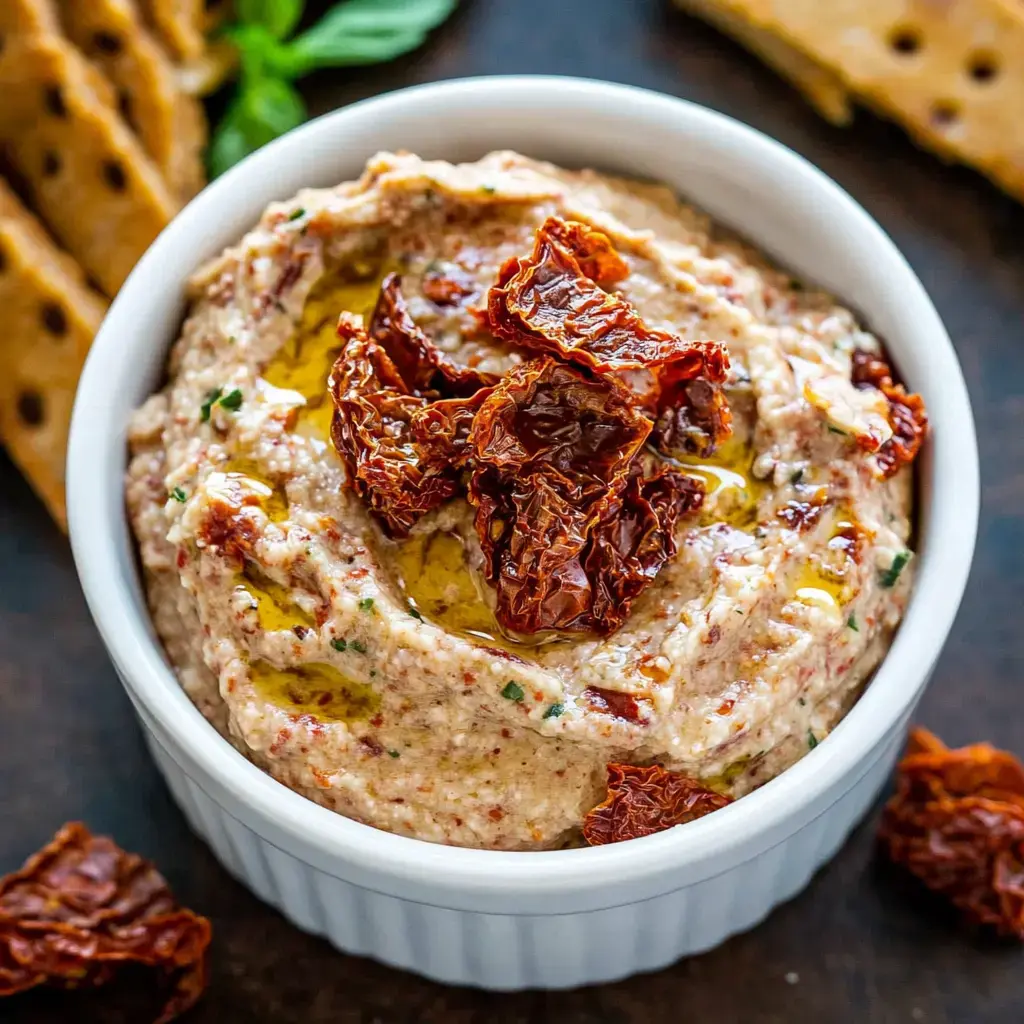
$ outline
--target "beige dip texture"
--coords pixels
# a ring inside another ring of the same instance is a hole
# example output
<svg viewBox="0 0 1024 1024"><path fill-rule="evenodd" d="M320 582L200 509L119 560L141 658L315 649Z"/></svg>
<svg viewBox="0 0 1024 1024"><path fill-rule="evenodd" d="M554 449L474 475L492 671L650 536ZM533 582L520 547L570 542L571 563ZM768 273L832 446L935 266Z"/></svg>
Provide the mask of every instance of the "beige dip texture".
<svg viewBox="0 0 1024 1024"><path fill-rule="evenodd" d="M361 179L272 205L240 243L198 270L191 283L190 313L169 358L167 384L138 411L131 424L127 498L155 624L183 688L216 728L253 762L299 794L366 824L429 841L504 850L555 849L578 841L583 815L604 797L606 763L662 764L737 797L772 778L822 740L848 709L887 649L910 594L911 470L885 480L852 435L888 428L879 394L850 385L851 352L879 346L830 296L804 288L659 186L555 168L511 153L497 153L458 167L401 153L374 156ZM611 636L506 637L495 622L469 506L458 498L421 520L407 541L388 541L349 489L328 434L332 408L325 381L341 345L334 332L339 312L370 313L383 275L397 270L414 319L452 359L502 373L521 358L483 332L476 316L503 260L530 252L536 228L551 214L591 224L609 235L631 271L617 289L651 325L726 344L733 367L727 387L735 435L709 460L677 460L708 487L703 512L680 523L678 553L637 601L626 624ZM825 502L817 522L802 530L778 513L788 502ZM459 282L455 301L437 290L440 279Z"/></svg>

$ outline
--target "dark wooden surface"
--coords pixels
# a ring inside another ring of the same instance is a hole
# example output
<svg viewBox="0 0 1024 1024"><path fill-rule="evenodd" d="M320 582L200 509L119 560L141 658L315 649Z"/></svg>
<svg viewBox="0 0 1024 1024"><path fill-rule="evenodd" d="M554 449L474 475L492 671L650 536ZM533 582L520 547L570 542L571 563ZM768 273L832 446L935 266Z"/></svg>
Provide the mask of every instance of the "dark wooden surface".
<svg viewBox="0 0 1024 1024"><path fill-rule="evenodd" d="M80 819L157 861L184 901L212 918L215 930L212 985L190 1020L198 1024L229 1021L370 1024L552 1021L567 1024L620 1024L675 1020L780 1024L789 1022L999 1024L1024 1018L1024 957L1018 950L962 934L941 908L873 860L873 815L805 892L748 935L656 975L571 993L498 996L448 988L337 953L324 942L302 934L232 881L188 830L148 759L132 714L85 609L66 543L6 460L0 465L0 872L13 868L67 819ZM764 130L811 159L853 194L889 230L932 294L956 344L973 400L981 446L984 504L978 554L964 604L919 717L953 743L985 738L1024 753L1024 300L1024 211L968 170L948 168L918 151L894 128L862 115L853 129L839 132L820 121L792 91L734 45L655 0L466 0L461 10L418 54L385 67L317 76L307 91L317 112L378 92L439 78L510 72L572 74L628 82L696 100ZM78 1002L32 995L0 1005L0 1018L21 1024L86 1019ZM103 1001L88 1006L96 1020L142 1020Z"/></svg>

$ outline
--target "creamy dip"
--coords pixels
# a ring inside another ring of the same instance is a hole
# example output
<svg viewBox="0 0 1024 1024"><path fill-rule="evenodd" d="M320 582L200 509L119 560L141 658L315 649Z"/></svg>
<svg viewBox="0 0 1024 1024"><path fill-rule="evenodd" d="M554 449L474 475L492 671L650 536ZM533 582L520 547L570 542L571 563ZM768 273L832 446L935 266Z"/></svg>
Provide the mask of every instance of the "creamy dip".
<svg viewBox="0 0 1024 1024"><path fill-rule="evenodd" d="M137 412L131 425L127 496L155 624L183 688L216 728L252 761L293 790L358 821L419 839L492 849L546 849L577 842L583 816L604 797L606 763L661 764L737 797L780 773L828 735L882 658L908 601L912 472L905 468L886 480L859 439L887 434L884 398L850 384L852 352L878 350L878 342L828 296L802 286L659 186L561 169L506 152L456 166L393 153L374 156L360 180L273 204L240 243L200 269L191 281L190 312L169 359L168 383ZM536 229L551 213L597 227L611 238L631 272L616 288L649 324L728 347L734 436L708 460L684 455L673 461L707 485L703 510L679 525L677 554L636 602L627 623L608 637L572 634L505 635L497 624L468 504L458 497L419 521L407 540L389 541L345 483L342 463L330 442L331 400L325 381L341 346L334 331L340 313L369 314L385 274L398 271L414 319L452 360L501 374L522 358L489 336L477 314L503 260L529 252Z"/></svg>

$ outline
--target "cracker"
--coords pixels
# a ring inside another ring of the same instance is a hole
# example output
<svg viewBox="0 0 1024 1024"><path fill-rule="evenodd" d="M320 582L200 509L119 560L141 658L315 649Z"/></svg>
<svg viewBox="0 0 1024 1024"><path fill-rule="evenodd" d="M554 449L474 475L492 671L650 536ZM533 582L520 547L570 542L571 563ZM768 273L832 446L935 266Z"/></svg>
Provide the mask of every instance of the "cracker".
<svg viewBox="0 0 1024 1024"><path fill-rule="evenodd" d="M142 24L134 0L60 0L61 17L69 38L101 69L116 87L120 111L160 170L172 192L185 202L206 184L202 155L206 140L205 119L201 105L180 89L175 69L158 42Z"/></svg>
<svg viewBox="0 0 1024 1024"><path fill-rule="evenodd" d="M205 46L204 29L204 0L143 0L144 13L163 43L177 60L186 61L195 60L202 52Z"/></svg>
<svg viewBox="0 0 1024 1024"><path fill-rule="evenodd" d="M55 9L51 0L1 0L0 5L0 43L8 37L17 34L57 33L60 29Z"/></svg>
<svg viewBox="0 0 1024 1024"><path fill-rule="evenodd" d="M0 53L12 38L22 35L60 35L61 29L54 0L0 0ZM97 69L90 67L89 72L90 83L94 91L106 102L112 104L116 102L116 96L112 86Z"/></svg>
<svg viewBox="0 0 1024 1024"><path fill-rule="evenodd" d="M975 166L1020 199L1024 196L1024 5L1018 0L828 0L708 0L707 4L781 40L833 74L854 97L901 123L917 141L944 157Z"/></svg>
<svg viewBox="0 0 1024 1024"><path fill-rule="evenodd" d="M91 66L69 42L53 36L14 36L0 54L0 138L13 168L30 185L35 207L57 237L108 295L113 295L149 244L169 221L178 206L159 173L116 111L107 106L91 87Z"/></svg>
<svg viewBox="0 0 1024 1024"><path fill-rule="evenodd" d="M80 369L106 309L106 302L86 285L83 273L71 257L57 248L45 231L0 179L0 304L4 317L4 330L0 337L0 435L14 460L60 524L65 525L64 490L64 463L71 410Z"/></svg>
<svg viewBox="0 0 1024 1024"><path fill-rule="evenodd" d="M853 113L850 94L836 74L777 36L718 6L716 0L677 0L678 6L708 22L743 45L800 91L814 108L831 123L844 127L852 121Z"/></svg>

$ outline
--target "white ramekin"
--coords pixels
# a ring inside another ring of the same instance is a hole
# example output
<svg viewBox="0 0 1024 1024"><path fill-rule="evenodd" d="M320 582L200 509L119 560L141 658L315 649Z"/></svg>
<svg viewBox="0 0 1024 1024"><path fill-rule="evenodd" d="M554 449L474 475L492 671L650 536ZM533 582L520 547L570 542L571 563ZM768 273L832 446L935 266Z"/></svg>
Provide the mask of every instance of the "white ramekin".
<svg viewBox="0 0 1024 1024"><path fill-rule="evenodd" d="M302 928L323 934L344 951L370 956L448 982L504 989L577 986L658 968L754 925L778 903L796 894L839 846L882 786L959 606L973 550L978 512L978 459L968 396L950 341L920 282L882 230L834 183L787 149L730 119L682 101L627 87L572 79L521 77L455 81L410 89L354 105L312 122L260 151L208 187L167 228L139 263L112 306L85 366L74 412L68 468L68 502L74 554L89 606L144 728L153 755L188 819L230 872ZM358 176L365 159L380 149L408 149L430 157L470 160L496 148L509 148L570 165L592 166L665 181L797 272L832 289L886 340L910 387L924 393L934 430L921 464L920 535L915 592L894 645L863 697L837 729L802 761L756 792L700 821L644 839L599 848L537 853L507 853L447 848L396 836L350 821L289 791L244 759L207 724L176 683L148 621L123 504L126 424L130 412L156 387L183 314L184 281L196 266L242 235L270 200L287 198L302 186L331 184Z"/></svg>

